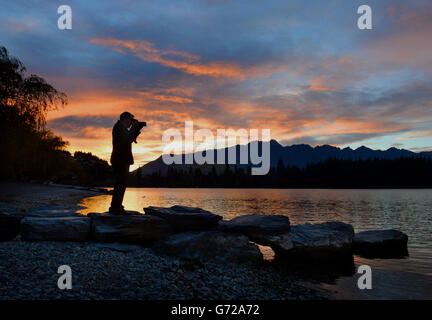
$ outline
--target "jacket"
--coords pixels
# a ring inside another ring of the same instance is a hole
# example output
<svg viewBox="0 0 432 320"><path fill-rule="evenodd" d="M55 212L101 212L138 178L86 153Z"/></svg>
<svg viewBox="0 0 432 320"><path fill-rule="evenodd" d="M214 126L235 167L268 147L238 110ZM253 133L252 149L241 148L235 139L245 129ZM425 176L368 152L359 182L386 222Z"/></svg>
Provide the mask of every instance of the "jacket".
<svg viewBox="0 0 432 320"><path fill-rule="evenodd" d="M119 120L114 126L112 132L112 140L113 148L110 161L113 166L118 165L130 165L134 163L132 151L132 141L136 139L134 132L127 129L125 125Z"/></svg>

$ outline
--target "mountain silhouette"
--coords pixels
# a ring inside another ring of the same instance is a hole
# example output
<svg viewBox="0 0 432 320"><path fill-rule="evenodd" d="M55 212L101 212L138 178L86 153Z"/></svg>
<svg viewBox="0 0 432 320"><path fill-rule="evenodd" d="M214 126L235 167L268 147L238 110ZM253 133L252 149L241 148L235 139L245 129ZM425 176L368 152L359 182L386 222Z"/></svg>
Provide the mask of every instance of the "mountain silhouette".
<svg viewBox="0 0 432 320"><path fill-rule="evenodd" d="M334 146L324 145L313 147L306 144L299 144L288 146L283 146L275 140L263 143L270 143L270 166L276 168L279 161L281 158L285 167L292 166L299 168L305 168L307 165L320 162L325 161L331 158L345 160L354 160L383 159L392 160L401 158L424 157L432 157L432 151L418 153L403 149L399 149L392 147L386 150L375 150L364 146L354 149L347 147L342 149ZM226 166L222 164L208 165L200 165L196 164L184 165L175 164L171 165L166 165L160 156L155 160L148 163L138 169L142 176L160 172L159 173L164 176L168 172L168 168L171 167L188 171L192 169L198 168L205 174L212 170L214 166L217 173L223 172ZM228 148L224 148L225 160L226 164L230 150L235 149L236 159L236 164L230 165L231 169L235 166L246 169L249 166L253 166L249 157L247 164L240 164L240 145L236 145ZM260 156L263 142L259 141L258 146ZM214 158L216 164L216 150L214 150ZM184 163L185 156L183 153L182 158ZM249 149L250 143L247 146Z"/></svg>

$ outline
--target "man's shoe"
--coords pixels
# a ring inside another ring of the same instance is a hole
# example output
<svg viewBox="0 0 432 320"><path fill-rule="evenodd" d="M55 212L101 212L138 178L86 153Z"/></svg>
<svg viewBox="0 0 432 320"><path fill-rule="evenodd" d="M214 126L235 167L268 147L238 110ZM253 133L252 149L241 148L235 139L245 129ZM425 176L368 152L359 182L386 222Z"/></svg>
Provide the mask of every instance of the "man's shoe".
<svg viewBox="0 0 432 320"><path fill-rule="evenodd" d="M110 206L109 211L109 213L115 215L124 215L128 213L123 209L125 208L111 208Z"/></svg>
<svg viewBox="0 0 432 320"><path fill-rule="evenodd" d="M132 216L139 214L138 212L132 211L127 211L123 209L125 208L114 209L110 208L109 211L109 213L115 215Z"/></svg>
<svg viewBox="0 0 432 320"><path fill-rule="evenodd" d="M127 211L125 209L123 215L132 216L140 215L141 214L135 211Z"/></svg>

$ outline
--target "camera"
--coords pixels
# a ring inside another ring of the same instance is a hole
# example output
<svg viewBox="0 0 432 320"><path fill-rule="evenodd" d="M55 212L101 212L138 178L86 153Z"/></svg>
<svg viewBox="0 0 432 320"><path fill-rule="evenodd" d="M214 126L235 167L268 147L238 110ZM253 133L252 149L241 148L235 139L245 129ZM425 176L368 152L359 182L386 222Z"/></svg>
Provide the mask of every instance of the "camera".
<svg viewBox="0 0 432 320"><path fill-rule="evenodd" d="M141 130L142 128L146 126L146 122L139 121L135 119L132 120L134 121L137 128L137 130Z"/></svg>
<svg viewBox="0 0 432 320"><path fill-rule="evenodd" d="M134 120L134 138L133 142L137 143L137 140L136 140L140 133L142 128L146 126L146 122L139 121L135 119Z"/></svg>

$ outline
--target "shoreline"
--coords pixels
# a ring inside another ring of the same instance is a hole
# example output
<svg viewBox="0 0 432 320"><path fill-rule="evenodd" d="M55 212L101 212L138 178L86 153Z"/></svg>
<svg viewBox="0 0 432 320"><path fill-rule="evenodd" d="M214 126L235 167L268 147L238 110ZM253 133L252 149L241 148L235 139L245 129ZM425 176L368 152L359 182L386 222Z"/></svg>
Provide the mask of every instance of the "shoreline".
<svg viewBox="0 0 432 320"><path fill-rule="evenodd" d="M156 255L152 249L135 245L123 245L89 242L26 242L19 239L0 243L0 300L17 299L21 300L60 299L98 300L103 299L147 300L180 300L187 299L210 300L304 300L329 299L328 291L315 286L311 283L286 272L278 272L266 262L255 264L250 263L242 264L206 262L202 265L174 257ZM1 182L0 187L1 192L0 203L24 211L41 206L60 206L78 211L84 207L78 205L84 198L100 195L98 191L68 186L50 185L12 182ZM71 267L73 274L72 290L61 290L56 286L59 276L57 268L65 264Z"/></svg>
<svg viewBox="0 0 432 320"><path fill-rule="evenodd" d="M52 205L65 207L77 210L84 208L78 204L84 199L88 197L95 196L107 193L105 188L98 188L74 186L70 185L47 184L20 182L8 182L0 181L0 202L24 212L40 206Z"/></svg>

